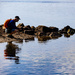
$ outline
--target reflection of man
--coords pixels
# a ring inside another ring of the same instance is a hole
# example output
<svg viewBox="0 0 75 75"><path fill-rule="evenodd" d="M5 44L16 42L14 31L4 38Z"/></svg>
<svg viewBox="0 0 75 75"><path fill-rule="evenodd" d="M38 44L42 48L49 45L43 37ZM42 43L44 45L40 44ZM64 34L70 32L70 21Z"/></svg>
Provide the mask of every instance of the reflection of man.
<svg viewBox="0 0 75 75"><path fill-rule="evenodd" d="M18 64L19 64L19 58L20 57L16 56L16 50L18 50L19 52L20 48L19 48L15 45L11 43L13 42L9 42L6 46L6 50L5 48L4 53L5 59L15 60L15 63Z"/></svg>

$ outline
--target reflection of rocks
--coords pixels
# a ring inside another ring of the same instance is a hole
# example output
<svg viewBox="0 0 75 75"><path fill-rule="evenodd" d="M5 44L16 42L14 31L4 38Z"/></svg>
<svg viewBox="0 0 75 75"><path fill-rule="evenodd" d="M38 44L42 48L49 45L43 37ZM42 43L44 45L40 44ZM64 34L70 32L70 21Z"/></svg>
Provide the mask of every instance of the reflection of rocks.
<svg viewBox="0 0 75 75"><path fill-rule="evenodd" d="M25 42L32 41L34 41L34 37L27 37L29 38L25 38Z"/></svg>
<svg viewBox="0 0 75 75"><path fill-rule="evenodd" d="M66 34L65 32L64 37L68 37L66 38L70 37L70 34Z"/></svg>
<svg viewBox="0 0 75 75"><path fill-rule="evenodd" d="M64 27L63 29L59 30L59 28L55 27L49 27L41 25L37 26L39 27L30 26L30 25L25 26L23 25L25 24L21 23L16 27L20 28L20 31L15 33L14 35L13 33L14 38L9 38L5 35L8 35L4 33L4 29L2 29L3 25L0 26L0 42L5 42L14 41L18 42L16 41L21 42L26 39L32 38L36 36L38 37L38 36L42 37L40 36L47 37L47 36L53 39L58 38L62 36L64 34L65 37L69 37L75 33L75 29L74 29L69 26Z"/></svg>
<svg viewBox="0 0 75 75"><path fill-rule="evenodd" d="M46 41L50 39L50 37L48 36L38 36L37 39L38 37L38 41Z"/></svg>

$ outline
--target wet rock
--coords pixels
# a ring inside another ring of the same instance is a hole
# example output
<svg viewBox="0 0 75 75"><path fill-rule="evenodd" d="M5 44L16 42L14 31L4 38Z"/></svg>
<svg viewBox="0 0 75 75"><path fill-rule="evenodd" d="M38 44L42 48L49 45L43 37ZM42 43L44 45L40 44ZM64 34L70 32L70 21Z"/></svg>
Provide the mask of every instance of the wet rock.
<svg viewBox="0 0 75 75"><path fill-rule="evenodd" d="M39 26L35 28L35 32L43 32L44 33L49 32L49 28L45 26L41 25L39 25Z"/></svg>
<svg viewBox="0 0 75 75"><path fill-rule="evenodd" d="M31 30L31 29L30 25L26 25L28 26L24 26L24 30Z"/></svg>
<svg viewBox="0 0 75 75"><path fill-rule="evenodd" d="M65 32L64 37L65 37L69 38L71 35L66 33Z"/></svg>
<svg viewBox="0 0 75 75"><path fill-rule="evenodd" d="M3 23L1 26L0 24L0 33L1 37L3 33L4 34L5 31Z"/></svg>
<svg viewBox="0 0 75 75"><path fill-rule="evenodd" d="M44 32L38 32L34 34L37 36L46 36L46 33Z"/></svg>
<svg viewBox="0 0 75 75"><path fill-rule="evenodd" d="M25 34L34 35L34 31L32 30L25 30L24 32Z"/></svg>
<svg viewBox="0 0 75 75"><path fill-rule="evenodd" d="M38 37L38 41L46 41L50 39L50 37L48 36L38 36L37 39Z"/></svg>
<svg viewBox="0 0 75 75"><path fill-rule="evenodd" d="M56 27L49 27L49 32L58 32L60 30Z"/></svg>
<svg viewBox="0 0 75 75"><path fill-rule="evenodd" d="M38 40L43 40L41 41L45 40L44 41L48 39L56 39L60 37L64 34L65 37L69 37L75 33L75 29L74 29L69 26L67 26L60 30L56 27L48 27L41 25L40 25L37 27L31 26L30 28L30 25L24 26L23 22L22 24L21 22L17 27L21 29L20 31L15 33L14 35L13 33L14 38L8 38L6 35L8 34L5 34L3 27L3 25L0 26L0 42L8 42L12 41L19 42L23 42L23 40L27 41L30 40L34 40L33 36L34 37L37 36L38 38Z"/></svg>
<svg viewBox="0 0 75 75"><path fill-rule="evenodd" d="M75 30L69 26L67 26L65 27L58 32L63 33L67 33L74 34L75 32Z"/></svg>
<svg viewBox="0 0 75 75"><path fill-rule="evenodd" d="M33 26L31 26L31 30L35 31L35 27Z"/></svg>
<svg viewBox="0 0 75 75"><path fill-rule="evenodd" d="M23 28L25 26L23 25L25 24L21 23L16 26L19 28Z"/></svg>
<svg viewBox="0 0 75 75"><path fill-rule="evenodd" d="M32 41L34 41L34 37L27 37L26 39L25 37L25 42Z"/></svg>
<svg viewBox="0 0 75 75"><path fill-rule="evenodd" d="M50 36L49 34L50 38L57 38L62 36L60 33L56 32L51 32Z"/></svg>
<svg viewBox="0 0 75 75"><path fill-rule="evenodd" d="M18 31L24 31L24 27L23 29L24 25L25 24L21 23L16 26L21 29Z"/></svg>

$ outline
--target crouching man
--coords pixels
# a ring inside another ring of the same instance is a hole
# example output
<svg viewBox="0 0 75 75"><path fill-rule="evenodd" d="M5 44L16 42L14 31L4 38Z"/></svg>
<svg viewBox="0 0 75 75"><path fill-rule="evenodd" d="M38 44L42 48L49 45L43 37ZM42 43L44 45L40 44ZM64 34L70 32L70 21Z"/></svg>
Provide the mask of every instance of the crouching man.
<svg viewBox="0 0 75 75"><path fill-rule="evenodd" d="M15 16L15 18L13 19L7 19L4 24L5 29L5 33L8 33L8 37L11 38L13 38L12 34L13 34L19 30L20 29L16 27L16 21L17 23L20 19L19 16Z"/></svg>

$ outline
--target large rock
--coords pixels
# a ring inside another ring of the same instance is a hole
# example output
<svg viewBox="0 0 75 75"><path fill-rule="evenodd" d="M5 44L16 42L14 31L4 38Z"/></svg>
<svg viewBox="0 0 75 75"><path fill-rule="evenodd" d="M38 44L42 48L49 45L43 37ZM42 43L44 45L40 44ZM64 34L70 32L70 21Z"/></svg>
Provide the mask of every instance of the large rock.
<svg viewBox="0 0 75 75"><path fill-rule="evenodd" d="M35 31L35 27L33 26L31 26L31 30Z"/></svg>
<svg viewBox="0 0 75 75"><path fill-rule="evenodd" d="M0 26L0 35L4 34L5 32L5 28L3 24L1 25Z"/></svg>
<svg viewBox="0 0 75 75"><path fill-rule="evenodd" d="M56 27L49 27L49 32L58 32L60 30Z"/></svg>
<svg viewBox="0 0 75 75"><path fill-rule="evenodd" d="M75 29L74 29L69 26L67 26L60 30L60 33L65 33L63 34L68 33L66 34L70 33L68 34L74 34L75 33Z"/></svg>
<svg viewBox="0 0 75 75"><path fill-rule="evenodd" d="M51 32L58 32L60 30L56 27L48 27L41 25L40 25L34 29L36 30L34 31L39 32L37 31L42 32L46 32L44 33Z"/></svg>
<svg viewBox="0 0 75 75"><path fill-rule="evenodd" d="M34 34L37 36L46 36L46 33L42 32L38 32Z"/></svg>
<svg viewBox="0 0 75 75"><path fill-rule="evenodd" d="M60 30L58 28L54 27L48 27L41 25L39 25L39 26L35 28L35 35L42 36L46 35L45 36L49 35L49 33L54 32L58 32Z"/></svg>
<svg viewBox="0 0 75 75"><path fill-rule="evenodd" d="M24 31L24 27L23 29L24 25L25 24L21 23L16 26L21 29L18 31Z"/></svg>
<svg viewBox="0 0 75 75"><path fill-rule="evenodd" d="M28 26L24 26L24 30L31 30L31 29L30 25L26 25Z"/></svg>
<svg viewBox="0 0 75 75"><path fill-rule="evenodd" d="M35 32L42 32L43 34L43 32L47 33L49 30L49 28L45 26L41 25L39 25L39 26L35 28Z"/></svg>
<svg viewBox="0 0 75 75"><path fill-rule="evenodd" d="M34 35L34 31L32 30L25 30L24 33L30 35Z"/></svg>
<svg viewBox="0 0 75 75"><path fill-rule="evenodd" d="M25 26L23 25L25 24L21 23L16 26L19 28L23 28Z"/></svg>

